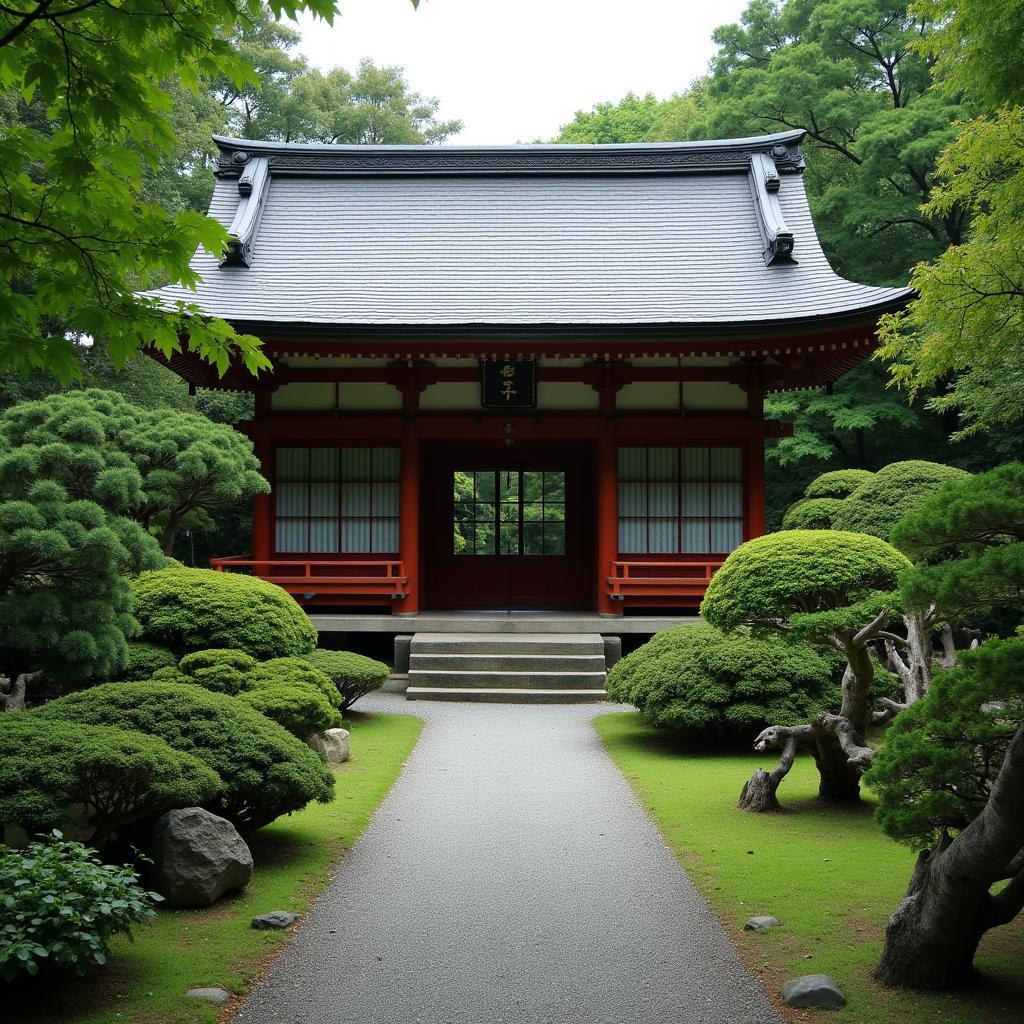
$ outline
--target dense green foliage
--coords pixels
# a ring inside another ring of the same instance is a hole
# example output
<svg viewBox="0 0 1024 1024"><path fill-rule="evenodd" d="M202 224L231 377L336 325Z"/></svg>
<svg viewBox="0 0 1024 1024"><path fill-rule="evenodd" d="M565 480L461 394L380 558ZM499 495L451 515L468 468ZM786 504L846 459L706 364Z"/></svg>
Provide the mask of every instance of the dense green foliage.
<svg viewBox="0 0 1024 1024"><path fill-rule="evenodd" d="M259 662L243 651L215 649L196 652L184 657L176 667L162 669L153 677L156 682L193 684L214 692L237 696L242 703L259 711L301 739L342 724L338 708L341 702L340 694L329 678L303 658L288 657Z"/></svg>
<svg viewBox="0 0 1024 1024"><path fill-rule="evenodd" d="M76 373L76 337L86 334L105 338L116 360L150 344L166 354L184 345L223 368L235 352L253 369L270 366L255 337L239 335L223 321L207 321L187 307L167 313L136 293L140 282L193 282L189 261L198 245L218 254L226 244L226 230L216 221L189 211L169 212L143 195L144 179L175 149L171 81L193 91L203 78L224 74L241 85L252 75L227 38L237 22L260 9L254 0L228 4L169 0L158 7L128 0L119 4L41 5L3 14L2 56L4 90L19 98L32 115L4 118L0 159L6 199L0 230L0 311L5 328L0 344L0 368L47 367L66 379ZM334 11L330 0L274 0L276 13L310 9L330 18Z"/></svg>
<svg viewBox="0 0 1024 1024"><path fill-rule="evenodd" d="M341 716L337 709L317 687L309 683L291 679L286 675L278 679L261 684L240 694L237 699L276 722L300 739L304 739L316 733L340 726Z"/></svg>
<svg viewBox="0 0 1024 1024"><path fill-rule="evenodd" d="M41 717L38 711L0 714L0 762L3 766L3 785L0 789L0 823L19 826L33 834L68 825L71 814L79 817L94 846L103 846L112 832L137 819L155 817L169 809L200 804L215 798L222 788L219 778L201 759L166 742L156 733L150 735L109 727L112 723L83 724L75 719L63 721Z"/></svg>
<svg viewBox="0 0 1024 1024"><path fill-rule="evenodd" d="M152 682L125 684L106 684L50 702L29 714L52 721L107 725L160 737L177 750L193 754L219 775L224 787L214 798L201 801L201 805L245 829L256 829L313 801L327 802L332 799L334 778L311 749L261 714L229 696L175 683Z"/></svg>
<svg viewBox="0 0 1024 1024"><path fill-rule="evenodd" d="M619 661L609 672L606 687L611 700L635 705L652 724L696 733L748 739L769 724L796 725L822 712L834 711L839 703L839 689L828 661L810 648L793 645L773 637L754 639L745 629L726 634L706 624L680 625L657 633L651 640Z"/></svg>
<svg viewBox="0 0 1024 1024"><path fill-rule="evenodd" d="M743 625L759 628L781 628L795 636L811 638L840 630L854 629L869 620L891 601L900 574L911 565L904 555L880 538L842 531L794 530L772 534L746 542L729 555L725 563L713 576L701 607L701 615L712 624L727 630Z"/></svg>
<svg viewBox="0 0 1024 1024"><path fill-rule="evenodd" d="M809 499L822 499L826 498L841 499L847 497L864 484L871 480L873 475L870 471L861 469L846 469L826 472L818 476L805 488L804 496Z"/></svg>
<svg viewBox="0 0 1024 1024"><path fill-rule="evenodd" d="M781 528L785 530L808 529L820 530L832 528L837 514L844 504L839 498L803 498L789 507L782 518Z"/></svg>
<svg viewBox="0 0 1024 1024"><path fill-rule="evenodd" d="M134 612L142 626L144 638L183 653L214 648L236 648L260 659L307 654L316 647L317 632L295 600L281 588L260 579L226 572L173 567L141 574L133 584L135 600Z"/></svg>
<svg viewBox="0 0 1024 1024"><path fill-rule="evenodd" d="M136 471L140 480L131 479L132 492L117 492L118 510L138 521L146 530L158 533L165 553L171 554L177 529L182 525L210 529L212 512L270 490L260 471L251 442L227 424L217 423L198 413L160 408L150 410L130 402L114 391L86 390L53 395L43 400L19 404L7 410L0 421L0 431L11 446L43 446L54 443L65 445L76 454L90 453Z"/></svg>
<svg viewBox="0 0 1024 1024"><path fill-rule="evenodd" d="M887 539L891 531L904 515L914 510L931 494L939 490L946 482L969 479L969 474L958 468L916 460L892 463L882 468L844 499L833 520L834 527L839 530L864 533Z"/></svg>
<svg viewBox="0 0 1024 1024"><path fill-rule="evenodd" d="M876 818L888 835L917 849L935 846L943 830L959 831L972 821L986 804L992 784L1001 768L1009 741L1024 721L1024 636L1006 640L992 639L976 650L962 652L959 666L936 677L927 696L898 714L866 780L879 796Z"/></svg>
<svg viewBox="0 0 1024 1024"><path fill-rule="evenodd" d="M297 29L275 19L271 10L265 7L254 17L241 24L232 41L241 57L256 70L254 79L240 85L225 76L210 83L210 95L222 112L221 132L242 138L273 139L288 142L316 142L336 144L417 144L441 142L462 128L461 121L438 121L439 101L411 91L400 67L378 67L369 58L362 61L354 74L338 66L324 72L311 66L305 58L293 52L301 37Z"/></svg>
<svg viewBox="0 0 1024 1024"><path fill-rule="evenodd" d="M79 843L65 841L58 831L46 842L33 842L21 851L0 846L0 906L4 906L0 927L0 979L10 982L24 975L37 975L42 966L68 967L83 975L92 967L106 964L110 954L109 941L114 934L131 935L131 926L154 917L153 902L163 898L143 890L132 868L102 864L92 850Z"/></svg>
<svg viewBox="0 0 1024 1024"><path fill-rule="evenodd" d="M943 95L963 94L977 101L983 114L966 123L939 163L939 183L922 212L929 218L970 216L967 236L932 261L916 266L911 282L919 295L906 310L883 321L883 355L892 359L892 378L911 392L953 379L946 392L932 402L937 408L959 412L961 434L1018 427L1024 416L1021 384L1024 379L1024 273L1019 256L1024 240L1024 100L1018 47L1007 44L1024 23L1024 4L1014 0L993 4L978 0L955 4L947 0L926 0L916 7L940 23L939 30L922 37L916 49L933 57Z"/></svg>
<svg viewBox="0 0 1024 1024"><path fill-rule="evenodd" d="M641 97L629 92L622 100L615 103L606 102L596 104L590 111L577 111L572 121L562 126L554 142L568 144L597 144L643 142L669 142L691 138L694 124L699 121L703 104L700 89L691 89L686 95L673 95L669 100L659 101L651 92Z"/></svg>
<svg viewBox="0 0 1024 1024"><path fill-rule="evenodd" d="M361 697L383 686L390 674L388 666L381 662L352 652L318 649L303 657L330 678L341 697L340 709L345 712Z"/></svg>
<svg viewBox="0 0 1024 1024"><path fill-rule="evenodd" d="M125 637L138 629L131 615L130 591L122 575L159 565L162 561L156 544L131 517L141 497L141 476L127 455L105 441L104 433L87 405L64 403L50 433L34 433L24 425L35 413L35 402L7 409L0 418L0 674L13 678L20 672L41 668L54 678L77 679L119 671L126 661Z"/></svg>
<svg viewBox="0 0 1024 1024"><path fill-rule="evenodd" d="M117 678L125 680L145 680L161 669L175 666L178 660L175 654L167 648L144 641L133 640L127 643L127 665Z"/></svg>
<svg viewBox="0 0 1024 1024"><path fill-rule="evenodd" d="M155 681L182 683L198 685L210 691L235 696L245 688L246 676L257 664L256 659L243 651L230 649L208 649L190 653L170 667L161 668L153 677Z"/></svg>
<svg viewBox="0 0 1024 1024"><path fill-rule="evenodd" d="M956 622L986 609L1024 603L1024 463L1011 463L981 475L951 480L900 521L893 531L893 542L910 556L916 565L901 579L901 595L908 608L922 608L934 603Z"/></svg>

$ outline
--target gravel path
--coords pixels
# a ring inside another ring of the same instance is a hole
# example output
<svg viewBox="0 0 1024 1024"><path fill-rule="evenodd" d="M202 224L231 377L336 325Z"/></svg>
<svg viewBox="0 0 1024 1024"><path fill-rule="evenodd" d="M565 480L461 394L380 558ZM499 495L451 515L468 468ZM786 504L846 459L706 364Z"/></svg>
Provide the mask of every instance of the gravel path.
<svg viewBox="0 0 1024 1024"><path fill-rule="evenodd" d="M401 777L287 948L233 1021L237 1024L692 1024L777 1024L780 1020L757 983L743 968L726 935L604 751L590 721L602 706L408 703L400 697L376 693L360 708L413 713L427 719L423 734Z"/></svg>

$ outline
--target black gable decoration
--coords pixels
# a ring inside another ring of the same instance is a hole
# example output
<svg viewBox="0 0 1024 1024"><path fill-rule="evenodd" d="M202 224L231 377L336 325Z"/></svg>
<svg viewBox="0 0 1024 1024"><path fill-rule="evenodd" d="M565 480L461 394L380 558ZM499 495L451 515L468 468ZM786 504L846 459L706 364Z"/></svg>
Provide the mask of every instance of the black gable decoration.
<svg viewBox="0 0 1024 1024"><path fill-rule="evenodd" d="M488 409L532 409L536 407L536 361L532 359L523 360L496 358L481 359L481 407Z"/></svg>

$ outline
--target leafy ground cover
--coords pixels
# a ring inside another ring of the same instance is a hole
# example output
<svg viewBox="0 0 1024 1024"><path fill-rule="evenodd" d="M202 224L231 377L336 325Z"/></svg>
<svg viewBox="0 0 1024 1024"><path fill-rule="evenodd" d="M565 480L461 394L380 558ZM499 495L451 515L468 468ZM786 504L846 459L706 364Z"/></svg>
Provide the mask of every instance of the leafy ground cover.
<svg viewBox="0 0 1024 1024"><path fill-rule="evenodd" d="M823 808L817 801L818 776L810 757L799 757L779 794L786 811L776 814L749 814L736 809L738 793L754 767L776 760L700 747L649 726L638 713L613 713L596 718L596 727L608 751L733 938L748 967L763 980L769 995L791 1021L811 1020L813 1013L784 1008L776 995L783 980L800 974L823 973L833 975L848 995L849 1004L832 1018L842 1024L938 1024L1008 1024L1019 1021L1024 995L1024 924L1020 921L987 934L976 959L982 984L969 991L944 994L897 992L876 985L869 976L881 953L885 924L908 882L916 855L885 837L874 823L871 794L859 805ZM771 914L783 920L784 928L761 934L740 931L746 919L753 914Z"/></svg>
<svg viewBox="0 0 1024 1024"><path fill-rule="evenodd" d="M419 734L422 720L404 715L351 714L345 724L351 726L352 761L337 767L337 795L330 805L313 804L262 829L250 843L257 870L244 893L223 899L206 910L160 911L154 922L137 930L134 944L119 936L113 943L110 967L83 980L20 990L5 1007L4 1020L16 1024L208 1024L218 1018L216 1008L184 998L186 989L199 985L220 986L241 996L288 940L288 933L255 931L249 926L253 915L279 909L304 913L328 882L333 868L366 828L374 812L395 781Z"/></svg>

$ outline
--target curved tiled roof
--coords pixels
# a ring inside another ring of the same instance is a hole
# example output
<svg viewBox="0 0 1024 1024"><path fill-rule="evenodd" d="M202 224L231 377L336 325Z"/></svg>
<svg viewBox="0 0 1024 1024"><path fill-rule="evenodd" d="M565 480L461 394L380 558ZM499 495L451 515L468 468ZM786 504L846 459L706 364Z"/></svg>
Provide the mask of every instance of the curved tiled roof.
<svg viewBox="0 0 1024 1024"><path fill-rule="evenodd" d="M195 301L204 312L238 323L316 328L603 327L654 326L758 331L788 324L864 318L903 304L909 291L854 284L833 273L817 240L803 185L798 131L779 135L719 142L612 146L414 147L298 146L218 138L222 158L210 214L246 236L232 264L199 251L191 264L203 278L196 292L173 286L154 292L164 301ZM791 239L794 261L765 255L772 232Z"/></svg>

